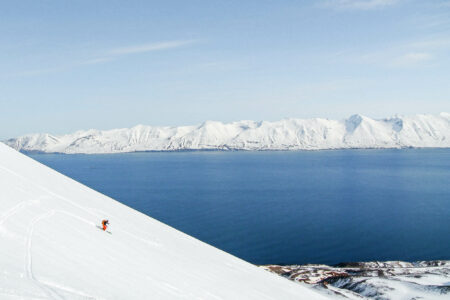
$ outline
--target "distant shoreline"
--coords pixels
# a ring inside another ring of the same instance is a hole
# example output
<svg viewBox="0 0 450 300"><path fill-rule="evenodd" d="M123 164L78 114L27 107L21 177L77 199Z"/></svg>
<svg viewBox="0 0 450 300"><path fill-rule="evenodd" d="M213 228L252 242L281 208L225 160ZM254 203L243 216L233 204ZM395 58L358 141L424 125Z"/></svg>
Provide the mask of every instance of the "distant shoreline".
<svg viewBox="0 0 450 300"><path fill-rule="evenodd" d="M171 153L194 152L255 152L253 153L262 152L309 152L332 151L342 151L347 150L351 151L356 150L365 150L369 151L374 150L417 150L436 149L434 150L443 149L450 149L450 147L403 147L377 148L340 148L318 149L262 149L258 150L236 149L187 149L165 150L146 150L140 151L118 152L113 152L105 153L107 152L89 153L76 153L54 152L48 152L36 150L20 150L19 152L27 155L30 154L46 154L69 155L109 155L113 154L154 153Z"/></svg>

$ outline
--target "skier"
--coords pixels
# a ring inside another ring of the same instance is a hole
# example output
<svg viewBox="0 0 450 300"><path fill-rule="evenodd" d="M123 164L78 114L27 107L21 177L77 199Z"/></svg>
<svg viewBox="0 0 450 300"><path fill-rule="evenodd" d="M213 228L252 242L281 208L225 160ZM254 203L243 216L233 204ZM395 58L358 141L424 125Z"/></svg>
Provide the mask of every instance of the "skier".
<svg viewBox="0 0 450 300"><path fill-rule="evenodd" d="M108 223L109 225L109 220L102 220L102 222L103 230L106 231L107 227Z"/></svg>

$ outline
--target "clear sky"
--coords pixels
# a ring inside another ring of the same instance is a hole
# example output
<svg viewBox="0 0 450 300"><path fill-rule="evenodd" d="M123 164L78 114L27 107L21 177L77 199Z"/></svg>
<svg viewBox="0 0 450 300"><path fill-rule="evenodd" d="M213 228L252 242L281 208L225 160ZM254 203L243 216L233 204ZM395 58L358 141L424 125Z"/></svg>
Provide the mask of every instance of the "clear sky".
<svg viewBox="0 0 450 300"><path fill-rule="evenodd" d="M0 6L0 138L7 138L28 133L45 132L57 134L92 128L105 129L131 127L138 124L155 125L188 125L210 120L226 122L245 119L256 120L321 117L342 119L356 113L376 118L398 114L450 112L450 1L397 0L237 1L225 0L184 1L34 1L1 1Z"/></svg>

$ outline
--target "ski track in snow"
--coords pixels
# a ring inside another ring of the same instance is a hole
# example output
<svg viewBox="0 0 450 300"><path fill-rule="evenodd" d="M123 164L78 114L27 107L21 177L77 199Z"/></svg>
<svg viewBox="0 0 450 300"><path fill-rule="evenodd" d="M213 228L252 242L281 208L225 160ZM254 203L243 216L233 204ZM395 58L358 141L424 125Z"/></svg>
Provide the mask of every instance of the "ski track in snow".
<svg viewBox="0 0 450 300"><path fill-rule="evenodd" d="M32 252L32 239L35 226L41 220L51 216L55 213L53 210L47 212L37 216L31 220L28 231L26 245L25 267L27 278L33 281L33 283L46 293L51 299L65 299L51 288L44 284L39 281L34 275L32 265L33 265Z"/></svg>
<svg viewBox="0 0 450 300"><path fill-rule="evenodd" d="M25 268L27 276L32 281L40 288L52 299L66 299L54 290L56 289L80 297L83 299L90 299L95 300L97 298L87 294L80 292L75 291L75 290L68 287L64 287L54 283L37 279L33 271L32 242L33 235L36 224L44 219L49 218L53 216L57 213L61 213L75 218L79 220L89 224L93 224L94 223L84 219L65 211L57 210L51 210L47 212L39 215L32 219L29 226L26 244L27 244L26 259L25 257L26 264Z"/></svg>
<svg viewBox="0 0 450 300"><path fill-rule="evenodd" d="M29 296L19 295L18 295L16 291L10 291L2 289L0 292L0 299L27 299L23 297L27 297ZM38 299L48 300L48 297L41 297L33 295L32 298L34 300L40 300ZM1 297L2 296L9 297L7 298Z"/></svg>
<svg viewBox="0 0 450 300"><path fill-rule="evenodd" d="M5 167L0 165L0 169L2 169L8 172L13 175L18 177L26 181L45 192L55 197L60 199L73 206L93 216L97 219L99 218L99 215L95 213L87 208L79 205L68 199L43 187L42 186L35 183L27 178L22 176L11 170ZM160 244L141 238L127 231L123 230L117 230L124 233L131 237L135 238L135 239L146 243L150 245L158 246L162 246ZM83 219L67 212L66 213L76 218L83 220ZM87 221L87 223L94 225L96 223Z"/></svg>
<svg viewBox="0 0 450 300"><path fill-rule="evenodd" d="M33 282L38 287L51 299L57 300L64 299L55 289L80 297L83 299L100 299L82 292L76 291L69 287L59 285L56 283L45 281L40 281L33 272L32 241L34 230L37 223L58 213L64 214L85 223L95 227L96 223L69 212L61 210L51 210L36 216L32 219L28 227L28 231L26 240L25 269L27 278ZM33 182L29 179L5 167L0 165L0 169L1 169L19 178L28 182L39 189L77 208L98 219L99 215L89 209L79 205L68 199L43 187L40 185ZM8 210L0 216L0 227L11 217L30 206L40 203L42 199L52 199L47 195L43 195L36 199L22 202L19 203ZM140 242L145 243L154 247L161 247L162 245L137 236L125 230L118 229L114 231L121 232ZM19 297L19 295L13 295Z"/></svg>
<svg viewBox="0 0 450 300"><path fill-rule="evenodd" d="M84 207L79 205L68 199L52 191L51 191L44 187L40 185L35 183L29 179L3 166L0 166L0 168L19 178L26 181L30 184L45 192L46 193L51 195L62 200L87 213L96 217L98 217L96 215Z"/></svg>
<svg viewBox="0 0 450 300"><path fill-rule="evenodd" d="M78 297L81 299L86 300L102 300L103 298L94 297L94 296L69 288L65 286L61 286L52 282L44 280L42 280L40 282L46 284L44 285L50 286L54 288L58 289L62 291Z"/></svg>
<svg viewBox="0 0 450 300"><path fill-rule="evenodd" d="M37 204L41 201L37 200L43 197L39 197L38 199L34 200L24 201L19 203L8 210L3 214L0 217L0 226L1 226L11 217L21 210L25 208L34 204Z"/></svg>

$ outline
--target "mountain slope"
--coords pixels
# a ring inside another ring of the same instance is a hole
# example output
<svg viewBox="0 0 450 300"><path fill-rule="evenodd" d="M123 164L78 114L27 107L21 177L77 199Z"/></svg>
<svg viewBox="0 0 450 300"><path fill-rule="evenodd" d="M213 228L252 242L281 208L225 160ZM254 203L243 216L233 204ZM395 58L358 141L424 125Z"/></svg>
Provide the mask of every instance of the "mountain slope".
<svg viewBox="0 0 450 300"><path fill-rule="evenodd" d="M105 131L94 130L80 131L70 134L59 136L55 136L48 134L40 134L28 135L6 141L6 143L17 150L30 151L69 153L112 153L142 151L198 150L202 149L223 150L297 150L364 148L438 147L450 147L450 114L442 113L438 115L418 115L406 117L397 117L379 120L375 120L359 115L354 115L347 119L340 121L324 119L287 119L275 122L266 122L242 121L225 124L220 122L209 121L197 126L165 127L156 127L139 125L129 129L117 129Z"/></svg>
<svg viewBox="0 0 450 300"><path fill-rule="evenodd" d="M337 266L317 265L312 264L306 265L299 265L283 266L275 265L263 266L261 267L297 282L306 282L322 289L334 292L348 299L414 299L429 300L450 299L450 261L440 260L433 261L422 261L414 262L394 261L378 262L342 263Z"/></svg>
<svg viewBox="0 0 450 300"><path fill-rule="evenodd" d="M297 285L197 240L94 191L0 143L0 299L247 299L325 299L308 288ZM104 217L110 219L112 234L106 233L96 227Z"/></svg>

